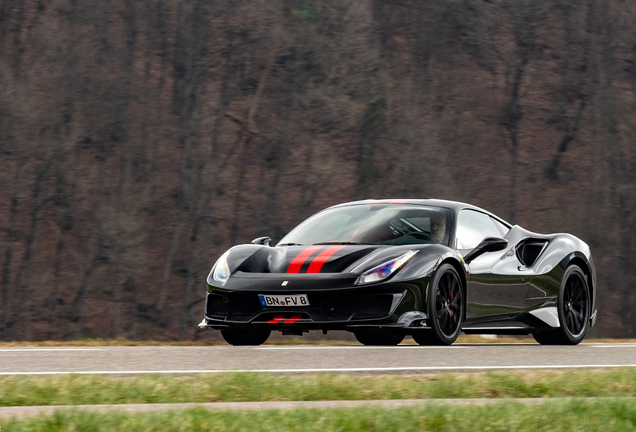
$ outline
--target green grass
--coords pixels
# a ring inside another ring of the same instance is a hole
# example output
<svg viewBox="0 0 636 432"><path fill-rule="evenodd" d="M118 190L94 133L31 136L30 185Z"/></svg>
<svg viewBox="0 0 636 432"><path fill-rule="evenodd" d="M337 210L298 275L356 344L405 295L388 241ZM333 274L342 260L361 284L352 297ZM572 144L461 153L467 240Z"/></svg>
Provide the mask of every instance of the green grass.
<svg viewBox="0 0 636 432"><path fill-rule="evenodd" d="M85 431L268 431L276 432L295 431L379 431L541 431L636 431L636 405L633 400L610 399L592 401L570 400L555 401L540 405L525 405L514 402L503 402L483 407L469 406L435 405L390 409L384 409L372 406L352 409L310 409L237 412L223 411L212 412L201 408L157 413L127 414L122 412L94 413L80 411L58 412L53 415L29 419L4 422L0 420L3 432Z"/></svg>
<svg viewBox="0 0 636 432"><path fill-rule="evenodd" d="M455 373L420 375L335 375L329 374L295 375L244 373L205 374L176 376L153 374L122 377L97 375L8 376L0 377L0 406L103 404L256 401L361 400L388 399L450 398L520 398L636 396L636 368L619 368L611 370L577 370L561 372L533 371L470 373Z"/></svg>

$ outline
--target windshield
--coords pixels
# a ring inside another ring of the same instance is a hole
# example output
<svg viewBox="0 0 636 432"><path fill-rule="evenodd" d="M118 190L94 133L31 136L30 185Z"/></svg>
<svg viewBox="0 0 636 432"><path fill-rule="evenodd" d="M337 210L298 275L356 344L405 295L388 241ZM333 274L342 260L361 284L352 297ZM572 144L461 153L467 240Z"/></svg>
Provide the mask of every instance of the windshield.
<svg viewBox="0 0 636 432"><path fill-rule="evenodd" d="M451 210L435 207L392 205L356 205L325 210L309 218L294 229L280 241L279 246L290 245L309 245L323 243L350 244L397 245L420 244L430 244L434 243L448 245L449 234L451 225L450 220Z"/></svg>

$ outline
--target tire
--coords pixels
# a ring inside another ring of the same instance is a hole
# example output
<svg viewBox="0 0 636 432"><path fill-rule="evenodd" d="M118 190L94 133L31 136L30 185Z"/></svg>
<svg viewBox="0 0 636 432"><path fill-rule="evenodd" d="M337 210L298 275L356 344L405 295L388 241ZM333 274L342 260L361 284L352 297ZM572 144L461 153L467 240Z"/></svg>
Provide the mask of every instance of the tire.
<svg viewBox="0 0 636 432"><path fill-rule="evenodd" d="M571 265L566 269L559 292L557 303L558 314L560 327L552 330L544 331L533 334L533 336L537 342L543 345L575 345L580 343L584 338L589 328L590 308L590 301L588 284L586 277L581 268L575 265Z"/></svg>
<svg viewBox="0 0 636 432"><path fill-rule="evenodd" d="M394 331L383 329L379 329L374 331L354 332L354 336L362 345L379 346L394 346L399 344L404 339L405 335L401 333Z"/></svg>
<svg viewBox="0 0 636 432"><path fill-rule="evenodd" d="M221 333L226 342L234 346L259 345L263 344L268 338L271 332L270 330L254 329L223 329Z"/></svg>
<svg viewBox="0 0 636 432"><path fill-rule="evenodd" d="M428 323L431 330L421 331L413 334L413 338L419 345L450 345L455 342L461 330L461 326L465 315L465 293L459 275L453 266L449 264L444 264L437 270L428 294Z"/></svg>

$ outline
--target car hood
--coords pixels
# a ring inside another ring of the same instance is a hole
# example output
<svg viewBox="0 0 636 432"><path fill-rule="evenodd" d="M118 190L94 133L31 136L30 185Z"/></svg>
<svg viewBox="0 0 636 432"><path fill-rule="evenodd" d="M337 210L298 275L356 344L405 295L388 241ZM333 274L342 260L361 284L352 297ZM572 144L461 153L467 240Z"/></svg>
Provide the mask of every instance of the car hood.
<svg viewBox="0 0 636 432"><path fill-rule="evenodd" d="M384 262L397 257L412 249L436 251L438 245L416 245L394 246L370 245L347 245L329 244L327 245L297 246L284 246L272 247L257 245L243 245L232 248L228 257L228 262L231 273L294 273L298 274L337 273L360 273Z"/></svg>

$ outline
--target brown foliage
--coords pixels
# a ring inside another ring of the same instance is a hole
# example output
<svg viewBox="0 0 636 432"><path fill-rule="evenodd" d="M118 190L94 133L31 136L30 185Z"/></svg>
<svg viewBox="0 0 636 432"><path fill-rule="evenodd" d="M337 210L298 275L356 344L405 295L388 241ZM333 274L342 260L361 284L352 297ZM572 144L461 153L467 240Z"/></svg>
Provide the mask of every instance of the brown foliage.
<svg viewBox="0 0 636 432"><path fill-rule="evenodd" d="M276 240L302 219L325 206L357 198L432 197L461 200L479 205L536 232L571 232L591 244L597 266L600 316L593 335L636 337L633 254L636 250L636 121L636 8L629 2L609 0L439 0L423 2L406 0L249 0L112 0L103 2L0 0L0 331L4 341L108 337L192 339L201 316L204 280L215 259L230 245L268 234Z"/></svg>

